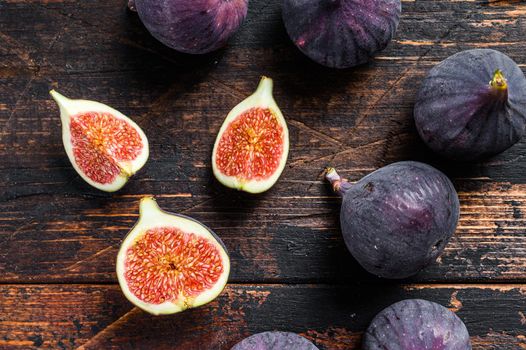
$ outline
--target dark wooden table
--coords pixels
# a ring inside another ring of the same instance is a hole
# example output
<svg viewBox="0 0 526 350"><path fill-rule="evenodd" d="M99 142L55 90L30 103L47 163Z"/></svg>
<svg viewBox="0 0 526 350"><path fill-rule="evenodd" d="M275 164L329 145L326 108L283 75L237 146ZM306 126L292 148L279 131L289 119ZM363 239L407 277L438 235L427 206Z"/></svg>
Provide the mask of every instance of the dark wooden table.
<svg viewBox="0 0 526 350"><path fill-rule="evenodd" d="M173 52L152 39L134 13L127 11L125 0L0 0L0 349L75 349L227 349L247 335L268 330L294 331L312 340L320 349L360 349L361 334L377 311L402 298L426 298L451 308L466 322L475 349L526 349L526 140L494 159L475 164L452 164L438 159L426 149L416 135L411 114L416 90L429 68L457 51L478 47L500 49L526 68L526 3L518 1L431 0L403 1L403 14L396 40L370 64L346 71L329 70L313 64L290 43L281 20L279 0L251 0L247 21L225 50L193 58ZM462 212L459 228L438 262L415 277L404 281L382 281L364 272L345 249L339 227L339 199L331 193L322 178L322 169L330 163L353 181L387 163L410 158L433 164L451 176L459 192ZM133 307L121 294L114 271L115 257L121 240L137 219L139 198L153 194L163 208L195 217L213 228L228 246L233 268L227 290L215 301L203 307L172 316L153 317ZM217 132L228 111L254 89L262 73L275 79L275 96L290 126L291 150L288 164L279 182L267 193L256 196L228 190L214 180L210 167L211 148ZM71 97L100 100L131 116L150 137L151 157L144 169L116 194L107 194L89 187L73 170L63 150L58 109L47 93L52 87Z"/></svg>

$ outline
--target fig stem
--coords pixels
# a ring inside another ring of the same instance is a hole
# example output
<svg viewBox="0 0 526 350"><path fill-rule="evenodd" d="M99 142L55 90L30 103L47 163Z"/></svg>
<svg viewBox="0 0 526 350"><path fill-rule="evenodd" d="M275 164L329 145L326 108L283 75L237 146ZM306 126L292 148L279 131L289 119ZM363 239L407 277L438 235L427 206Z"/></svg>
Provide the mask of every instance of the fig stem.
<svg viewBox="0 0 526 350"><path fill-rule="evenodd" d="M328 166L325 170L325 177L327 181L329 181L334 192L338 194L343 197L347 191L348 190L353 186L348 180L341 177L334 168Z"/></svg>
<svg viewBox="0 0 526 350"><path fill-rule="evenodd" d="M498 69L494 72L494 75L492 81L491 79L490 85L494 88L498 90L507 90L507 81L502 71Z"/></svg>

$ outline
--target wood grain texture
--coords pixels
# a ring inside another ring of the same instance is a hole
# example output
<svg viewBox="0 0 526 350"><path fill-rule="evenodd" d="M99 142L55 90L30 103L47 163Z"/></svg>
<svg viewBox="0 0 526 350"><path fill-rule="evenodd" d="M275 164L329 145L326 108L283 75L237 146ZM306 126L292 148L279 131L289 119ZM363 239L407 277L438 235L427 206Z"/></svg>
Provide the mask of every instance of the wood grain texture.
<svg viewBox="0 0 526 350"><path fill-rule="evenodd" d="M251 0L247 22L224 50L199 57L180 54L162 46L147 33L135 14L126 10L126 0L86 1L62 0L0 0L0 349L154 349L227 349L246 335L275 328L301 333L323 349L359 349L361 334L376 312L398 300L411 297L430 299L452 308L467 324L475 350L526 350L526 139L495 158L472 164L451 164L432 155L417 137L412 118L414 98L420 82L430 68L453 53L470 48L493 48L503 51L526 69L526 4L522 1L443 0L403 1L403 14L397 35L388 48L367 65L344 71L328 70L309 61L290 43L281 20L279 0ZM434 165L451 177L460 195L462 213L458 231L437 263L401 285L376 279L363 271L345 249L339 228L339 200L322 180L322 169L330 164L353 181L390 162L410 159ZM209 305L174 316L154 318L130 306L115 284L114 261L120 242L137 218L139 198L154 194L164 209L193 216L213 228L227 245L232 259L231 283L219 299ZM275 97L289 123L291 148L288 165L276 186L264 195L254 196L227 190L213 179L209 162L216 133L229 110L253 91L262 73L275 79ZM101 193L85 184L73 170L63 150L58 110L47 93L51 87L73 98L87 98L104 102L132 117L150 137L151 157L144 169L116 194Z"/></svg>
<svg viewBox="0 0 526 350"><path fill-rule="evenodd" d="M526 285L391 285L361 284L345 286L325 285L230 285L217 300L203 307L172 316L154 317L134 308L125 300L117 286L97 285L65 285L1 286L0 323L0 348L25 349L70 349L80 347L84 349L179 349L227 350L247 335L268 330L286 330L298 333L310 339L322 350L359 349L362 334L375 314L392 303L407 298L421 298L433 300L455 311L466 324L475 350L502 349L526 349L526 340L524 336L526 305Z"/></svg>
<svg viewBox="0 0 526 350"><path fill-rule="evenodd" d="M0 187L1 282L114 282L113 262L120 241L136 219L138 198L146 194L156 194L166 209L195 216L216 230L231 251L233 262L232 282L334 282L341 277L369 279L344 250L338 227L338 202L321 179L321 170L330 163L354 180L383 165L402 159L422 160L440 168L453 178L461 194L463 214L458 232L439 263L422 273L415 281L509 280L526 282L525 217L525 141L496 158L477 164L448 164L429 153L417 138L411 115L415 91L429 68L448 55L463 49L482 46L501 49L524 66L525 3L519 2L437 1L403 2L403 18L395 41L371 64L340 72L319 67L301 55L288 40L281 21L279 1L252 1L247 22L225 50L197 58L179 54L163 47L147 34L136 15L126 10L125 1L70 2L18 1L0 3L0 81L2 100L0 107ZM213 141L226 112L253 90L261 73L271 76L276 80L276 97L288 120L291 131L291 152L288 166L277 186L262 196L248 196L225 189L212 179L209 162ZM53 87L71 96L100 100L128 114L140 124L151 139L151 159L146 166L119 194L109 195L88 187L72 169L62 147L58 111L46 92ZM19 26L20 20L33 26Z"/></svg>
<svg viewBox="0 0 526 350"><path fill-rule="evenodd" d="M231 282L259 281L264 282L286 281L295 283L348 281L354 279L365 280L373 278L363 271L347 251L341 237L338 221L340 200L329 193L323 182L319 181L309 190L284 195L275 190L263 197L254 197L232 192L215 196L171 195L157 196L159 204L167 210L191 215L213 228L226 244L232 259ZM32 207L47 222L41 222L36 218L21 222L7 218L0 224L9 226L10 234L1 243L0 265L4 269L0 277L2 282L43 282L47 281L96 282L115 282L114 263L120 242L137 219L139 195L115 195L110 198L91 198L39 196L45 203L34 204L34 197L27 197L8 202L9 207L4 214L25 207ZM524 280L526 267L526 246L525 223L522 212L526 212L526 185L477 181L460 182L461 219L458 231L437 263L411 280L416 281L439 281Z"/></svg>

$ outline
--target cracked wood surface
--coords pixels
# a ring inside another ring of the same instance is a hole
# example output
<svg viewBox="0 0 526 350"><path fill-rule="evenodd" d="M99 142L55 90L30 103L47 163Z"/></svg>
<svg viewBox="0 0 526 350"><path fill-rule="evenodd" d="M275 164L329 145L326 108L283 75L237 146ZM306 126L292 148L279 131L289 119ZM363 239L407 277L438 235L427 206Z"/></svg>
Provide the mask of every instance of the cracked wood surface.
<svg viewBox="0 0 526 350"><path fill-rule="evenodd" d="M177 343L183 349L228 349L240 336L269 329L289 328L314 340L323 349L357 349L361 333L376 311L403 297L425 297L453 308L467 323L476 349L526 349L526 308L523 302L526 274L526 140L494 159L474 164L450 164L432 155L418 139L412 120L414 97L422 78L431 67L453 53L470 48L494 48L507 53L525 70L526 3L519 1L403 1L403 13L396 39L369 64L342 72L314 65L291 44L281 22L280 1L251 0L247 22L224 50L197 58L172 52L151 38L123 0L93 1L53 0L4 0L0 2L0 294L0 349L7 348L112 348L155 347L161 349ZM398 287L367 275L348 254L341 239L338 220L339 200L322 181L322 169L330 164L353 181L390 162L409 159L420 160L436 166L450 176L459 192L462 212L459 228L438 262L407 282L421 287ZM114 260L121 240L137 219L139 198L154 194L164 209L193 216L213 228L226 244L232 259L231 285L218 302L188 314L156 319L130 308L115 285ZM291 147L288 165L277 185L266 194L254 197L225 189L212 178L209 161L216 133L229 110L253 91L263 73L275 79L275 97L289 123ZM150 138L151 158L144 168L117 194L105 194L89 187L74 172L63 150L58 110L47 93L52 87L73 98L87 98L107 103L133 118ZM212 323L214 327L202 345L195 334L181 335L180 328L201 332ZM374 302L361 296L375 294Z"/></svg>
<svg viewBox="0 0 526 350"><path fill-rule="evenodd" d="M275 329L296 332L310 339L322 350L345 350L360 349L361 336L374 315L392 303L408 298L421 298L435 301L455 311L464 321L470 333L474 350L511 350L526 348L526 338L524 332L524 313L526 309L526 284L419 285L373 284L337 285L292 285L274 284L260 285L238 284L228 286L219 298L203 307L172 316L162 317L151 316L129 305L116 285L16 285L0 286L1 314L5 315L0 323L0 348L17 347L28 349L48 348L53 349L77 348L82 349L190 349L205 350L228 349L244 337L254 333Z"/></svg>

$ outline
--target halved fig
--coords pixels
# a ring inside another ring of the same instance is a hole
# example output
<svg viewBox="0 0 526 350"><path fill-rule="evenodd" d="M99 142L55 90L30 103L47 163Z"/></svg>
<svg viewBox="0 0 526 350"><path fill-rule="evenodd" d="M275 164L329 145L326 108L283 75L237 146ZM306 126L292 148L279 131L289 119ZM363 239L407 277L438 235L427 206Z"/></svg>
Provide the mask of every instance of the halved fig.
<svg viewBox="0 0 526 350"><path fill-rule="evenodd" d="M231 350L318 350L318 348L311 342L305 338L294 333L277 331L269 331L256 334L246 338L234 346Z"/></svg>
<svg viewBox="0 0 526 350"><path fill-rule="evenodd" d="M149 148L148 141L144 133L136 123L118 111L108 106L98 102L86 100L75 100L69 99L55 91L51 89L50 94L59 106L62 125L62 133L64 148L74 168L83 179L95 188L108 192L112 192L121 189L130 177L143 167L149 157Z"/></svg>
<svg viewBox="0 0 526 350"><path fill-rule="evenodd" d="M230 270L230 261L224 245L218 237L208 228L194 219L182 215L163 212L152 197L146 197L141 200L139 220L123 241L117 257L116 272L121 289L128 300L145 311L155 315L176 313L208 303L217 297L226 285Z"/></svg>
<svg viewBox="0 0 526 350"><path fill-rule="evenodd" d="M212 166L215 177L225 186L252 193L261 193L272 187L278 179L284 169L288 155L289 147L289 137L287 125L283 116L272 95L273 81L267 77L262 77L257 90L231 110L223 123L215 142L212 158Z"/></svg>

